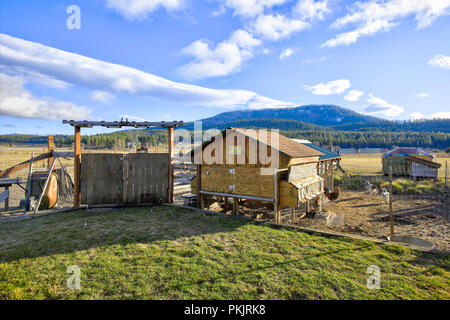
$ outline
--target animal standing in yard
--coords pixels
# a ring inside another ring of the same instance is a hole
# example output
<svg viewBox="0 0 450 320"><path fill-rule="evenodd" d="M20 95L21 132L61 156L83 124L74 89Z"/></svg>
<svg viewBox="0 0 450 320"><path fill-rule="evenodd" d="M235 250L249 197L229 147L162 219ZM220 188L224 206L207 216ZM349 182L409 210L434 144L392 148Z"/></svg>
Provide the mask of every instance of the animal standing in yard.
<svg viewBox="0 0 450 320"><path fill-rule="evenodd" d="M364 187L367 192L369 195L373 195L378 193L376 187L368 181L366 180L364 180Z"/></svg>
<svg viewBox="0 0 450 320"><path fill-rule="evenodd" d="M325 189L325 195L330 201L334 201L335 200L339 197L340 193L340 185L339 185L335 188L337 189L333 192L330 192L328 188Z"/></svg>
<svg viewBox="0 0 450 320"><path fill-rule="evenodd" d="M386 188L382 188L380 196L382 199L383 203L388 203L389 201L389 197L390 195Z"/></svg>

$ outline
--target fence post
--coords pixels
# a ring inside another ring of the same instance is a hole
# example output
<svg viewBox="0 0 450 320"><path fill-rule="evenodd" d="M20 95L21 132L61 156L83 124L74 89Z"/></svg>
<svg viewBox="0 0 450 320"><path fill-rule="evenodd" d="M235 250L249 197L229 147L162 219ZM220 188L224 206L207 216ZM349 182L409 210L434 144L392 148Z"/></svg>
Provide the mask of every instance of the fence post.
<svg viewBox="0 0 450 320"><path fill-rule="evenodd" d="M392 179L392 163L390 160L389 165L389 207L390 227L390 241L394 241L394 223L392 205L393 192Z"/></svg>
<svg viewBox="0 0 450 320"><path fill-rule="evenodd" d="M445 168L445 185L447 188L448 182L448 162L446 159Z"/></svg>

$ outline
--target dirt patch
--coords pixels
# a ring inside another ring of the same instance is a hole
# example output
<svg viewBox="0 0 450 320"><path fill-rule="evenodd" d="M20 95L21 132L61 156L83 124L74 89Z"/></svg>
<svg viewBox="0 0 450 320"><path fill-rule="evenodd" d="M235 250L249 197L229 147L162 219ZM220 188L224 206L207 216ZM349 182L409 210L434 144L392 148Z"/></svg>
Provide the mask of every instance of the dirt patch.
<svg viewBox="0 0 450 320"><path fill-rule="evenodd" d="M289 208L283 208L282 213L283 223L320 230L332 230L372 237L386 240L390 233L388 204L383 202L379 196L371 196L364 192L350 191L342 191L338 200L331 202L322 214L305 215L303 207L296 207L296 218L292 222ZM393 203L394 221L394 230L396 235L407 236L430 241L438 251L450 251L450 222L448 218L448 206L440 199L419 199L413 196L402 196L396 198ZM269 203L264 203L252 201L240 201L239 214L253 219L273 221L273 205ZM211 199L206 203L209 210L231 214L232 206L230 202L226 211L224 203L218 203ZM335 215L344 215L344 225L338 228L334 228L327 225L327 216L331 213Z"/></svg>

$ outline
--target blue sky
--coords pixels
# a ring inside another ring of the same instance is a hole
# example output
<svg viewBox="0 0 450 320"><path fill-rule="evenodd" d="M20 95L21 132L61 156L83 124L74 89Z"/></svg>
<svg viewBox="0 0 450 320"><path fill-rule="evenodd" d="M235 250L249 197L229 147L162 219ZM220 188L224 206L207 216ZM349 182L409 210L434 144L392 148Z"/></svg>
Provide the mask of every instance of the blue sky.
<svg viewBox="0 0 450 320"><path fill-rule="evenodd" d="M51 0L43 1L20 0L0 2L0 85L0 134L21 133L37 134L72 133L72 128L61 124L62 119L88 119L117 120L124 116L130 119L191 121L233 109L283 107L311 104L335 104L360 112L388 119L450 117L450 0L387 0L383 1L299 0L165 0L109 0L71 1ZM79 21L75 12L67 8L74 4L80 9ZM89 133L102 132L106 129L92 129ZM67 27L73 26L80 21L80 29Z"/></svg>

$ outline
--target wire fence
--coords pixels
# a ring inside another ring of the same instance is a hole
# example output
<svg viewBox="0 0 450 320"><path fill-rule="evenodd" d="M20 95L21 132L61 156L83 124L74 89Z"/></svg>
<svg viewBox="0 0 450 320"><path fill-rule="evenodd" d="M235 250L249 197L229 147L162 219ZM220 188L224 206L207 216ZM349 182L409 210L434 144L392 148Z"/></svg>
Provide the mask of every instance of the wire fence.
<svg viewBox="0 0 450 320"><path fill-rule="evenodd" d="M398 157L393 159L384 159L381 175L365 176L344 176L336 178L336 184L340 184L345 193L330 207L346 215L344 231L351 231L358 230L369 235L379 237L386 237L387 239L450 252L450 241L448 236L450 232L450 199L449 170L447 161L444 166L430 160L422 158L415 159Z"/></svg>

